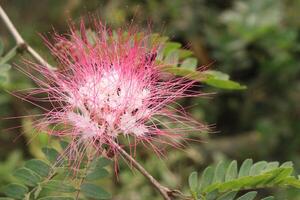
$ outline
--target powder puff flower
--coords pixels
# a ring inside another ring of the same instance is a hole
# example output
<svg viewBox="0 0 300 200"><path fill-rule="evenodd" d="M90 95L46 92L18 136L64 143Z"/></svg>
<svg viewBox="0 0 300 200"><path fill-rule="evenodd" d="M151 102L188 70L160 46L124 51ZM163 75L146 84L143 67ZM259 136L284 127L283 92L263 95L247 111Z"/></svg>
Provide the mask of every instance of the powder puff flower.
<svg viewBox="0 0 300 200"><path fill-rule="evenodd" d="M31 67L38 71L43 77L39 78L25 71L39 86L32 94L44 93L48 96L41 99L51 102L52 108L47 110L45 116L37 125L38 128L45 130L51 135L71 137L70 149L86 148L93 147L95 151L102 153L107 149L117 152L115 146L120 140L120 135L130 140L130 147L135 145L139 142L151 147L160 154L160 150L154 143L159 142L176 146L180 138L185 138L188 131L203 129L202 125L189 118L181 109L178 113L178 105L174 106L177 99L184 97L199 95L195 92L189 91L194 82L182 77L169 76L167 81L160 69L161 65L155 60L161 46L160 42L150 42L150 35L118 31L112 32L98 22L92 43L83 24L79 33L72 27L69 35L54 34L54 44L48 41L47 44L58 63L56 71L50 70L45 67L31 63Z"/></svg>

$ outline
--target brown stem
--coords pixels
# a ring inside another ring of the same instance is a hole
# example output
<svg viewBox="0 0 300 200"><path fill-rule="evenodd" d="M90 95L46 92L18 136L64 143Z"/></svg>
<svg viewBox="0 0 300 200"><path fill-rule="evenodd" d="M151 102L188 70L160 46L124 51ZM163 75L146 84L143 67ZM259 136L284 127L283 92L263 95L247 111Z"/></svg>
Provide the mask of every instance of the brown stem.
<svg viewBox="0 0 300 200"><path fill-rule="evenodd" d="M51 69L56 69L53 67L40 56L32 47L28 45L19 33L16 28L0 5L0 17L3 21L5 25L8 29L11 34L14 38L16 42L18 47L22 50L26 50L34 59L42 65L43 65Z"/></svg>
<svg viewBox="0 0 300 200"><path fill-rule="evenodd" d="M158 190L165 200L171 200L169 194L171 191L170 189L166 187L161 185L158 181L141 166L135 159L131 156L121 147L115 141L113 145L117 148L117 149L120 154L128 161L131 163L134 168L135 168L148 179L151 184Z"/></svg>

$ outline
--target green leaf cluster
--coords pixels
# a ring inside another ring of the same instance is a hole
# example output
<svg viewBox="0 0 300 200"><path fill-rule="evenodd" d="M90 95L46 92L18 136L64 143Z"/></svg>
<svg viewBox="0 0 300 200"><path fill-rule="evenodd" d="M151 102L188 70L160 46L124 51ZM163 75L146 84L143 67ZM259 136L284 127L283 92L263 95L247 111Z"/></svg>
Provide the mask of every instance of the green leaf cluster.
<svg viewBox="0 0 300 200"><path fill-rule="evenodd" d="M72 171L70 167L70 161L65 159L63 155L53 148L48 147L42 149L42 150L47 160L32 159L25 162L24 166L14 171L13 174L17 181L16 183L12 183L2 188L1 191L6 197L0 197L0 199L15 199L52 200L70 200L78 198L83 199L107 199L111 198L111 194L101 187L98 182L102 179L107 177L109 173L105 167L111 163L107 158L100 157L88 162L78 169ZM69 145L63 141L60 149L64 151Z"/></svg>
<svg viewBox="0 0 300 200"><path fill-rule="evenodd" d="M4 46L1 40L0 41L0 85L7 83L9 80L9 71L11 67L11 65L7 63L10 60L17 54L17 46L13 48L8 52L4 55Z"/></svg>
<svg viewBox="0 0 300 200"><path fill-rule="evenodd" d="M165 42L159 53L157 57L157 61L162 65L161 70L178 76L182 76L192 80L198 81L206 84L213 87L221 89L237 90L246 89L246 86L242 85L237 82L230 80L228 75L222 72L213 70L207 70L199 71L197 70L198 64L197 58L193 57L193 52L189 50L182 48L180 43L168 41L168 38L164 37L161 39L157 34L152 37L157 37Z"/></svg>
<svg viewBox="0 0 300 200"><path fill-rule="evenodd" d="M271 162L261 161L254 164L252 159L247 159L242 164L240 168L238 169L237 161L232 161L228 166L224 162L220 162L214 167L209 165L203 172L199 180L197 172L191 173L189 177L189 184L191 196L196 200L200 199L213 200L232 200L236 198L236 194L241 190L254 190L259 188L280 187L292 186L293 187L300 188L300 180L292 175L293 171L293 166L291 162L287 162L280 165L279 162ZM236 199L242 200L255 199L256 193L254 192L250 192ZM267 197L266 199L271 199L271 197Z"/></svg>

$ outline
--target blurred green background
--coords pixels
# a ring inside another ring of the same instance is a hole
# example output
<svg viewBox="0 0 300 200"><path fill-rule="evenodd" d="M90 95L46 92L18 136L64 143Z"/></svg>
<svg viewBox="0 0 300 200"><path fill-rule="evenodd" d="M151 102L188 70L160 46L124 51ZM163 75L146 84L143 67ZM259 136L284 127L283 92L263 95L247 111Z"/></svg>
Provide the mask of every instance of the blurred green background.
<svg viewBox="0 0 300 200"><path fill-rule="evenodd" d="M250 157L257 161L264 160L293 161L299 175L300 171L300 22L300 0L294 0L159 0L144 1L134 0L25 0L1 0L1 4L25 39L47 59L51 59L38 33L48 34L54 30L65 33L68 29L67 20L79 21L81 16L96 15L112 27L118 27L133 23L145 28L150 26L153 32L157 32L170 37L174 41L180 42L187 48L193 50L201 65L210 65L211 69L219 70L231 75L232 79L248 86L246 91L227 91L204 87L202 91L216 93L207 98L197 98L181 101L195 118L212 125L215 133L202 137L203 143L191 143L182 150L170 149L164 159L160 159L140 147L138 157L142 164L157 178L166 185L187 191L187 175L193 171L200 171L209 164L228 159L241 161ZM13 180L11 172L28 158L41 156L39 148L48 144L48 139L46 135L35 136L32 131L30 118L3 119L6 117L26 115L40 112L37 108L16 98L8 92L34 87L32 82L17 70L11 69L8 83L1 85L0 94L0 187ZM103 183L113 193L114 199L160 199L142 176L128 168L125 164L121 164L118 178L112 173L111 178ZM300 199L300 192L292 189L279 191L265 190L261 193L275 192L278 199ZM7 51L14 46L14 41L0 21L0 36ZM15 58L12 63L21 64L22 55Z"/></svg>

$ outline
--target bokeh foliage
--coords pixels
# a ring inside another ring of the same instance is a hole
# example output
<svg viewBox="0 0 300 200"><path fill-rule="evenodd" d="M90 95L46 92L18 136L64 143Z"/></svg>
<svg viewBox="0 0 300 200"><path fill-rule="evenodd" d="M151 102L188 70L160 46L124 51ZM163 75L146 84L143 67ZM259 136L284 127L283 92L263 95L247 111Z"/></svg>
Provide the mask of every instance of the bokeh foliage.
<svg viewBox="0 0 300 200"><path fill-rule="evenodd" d="M193 51L199 66L204 65L231 75L232 79L247 85L247 90L239 91L227 91L204 87L205 92L219 92L210 98L202 99L188 99L181 102L191 113L196 118L214 125L213 130L219 132L203 136L203 143L192 143L185 147L184 151L167 149L166 159L160 160L141 147L137 157L148 170L163 183L172 187L184 188L188 192L187 182L188 174L193 171L201 171L209 164L216 163L220 160L237 160L241 162L250 156L255 160L276 160L283 162L290 160L294 162L296 171L300 169L300 122L300 109L299 105L300 95L300 69L299 65L300 41L299 33L300 29L299 16L300 3L296 0L219 0L215 1L203 0L160 0L146 1L130 0L90 1L78 0L48 0L42 1L2 0L1 4L6 10L26 40L46 58L51 59L38 34L51 32L53 27L61 33L68 29L66 19L70 17L79 22L79 15L95 14L106 21L110 26L116 27L133 22L146 28L150 25L154 32L161 32L172 40L184 44L184 47ZM43 134L36 136L31 127L33 118L17 119L0 120L0 143L1 147L0 180L1 187L14 179L12 173L14 169L22 166L23 159L42 158L43 154L37 150L49 143L47 136ZM29 115L39 113L38 109L15 98L4 90L13 91L32 87L33 83L14 68L10 69L9 74L5 73L9 66L1 67L0 79L5 81L0 90L0 117ZM155 199L156 194L141 175L132 172L125 163L120 163L119 179L104 183L111 186L111 191L118 199ZM4 51L1 56L6 55L14 45L12 38L8 36L7 31L1 23L0 32ZM275 191L277 199L300 199L300 193L297 189ZM20 55L8 63L20 63ZM263 190L263 196L267 196L271 190ZM51 144L58 145L56 141L49 140ZM197 133L191 137L197 137Z"/></svg>

